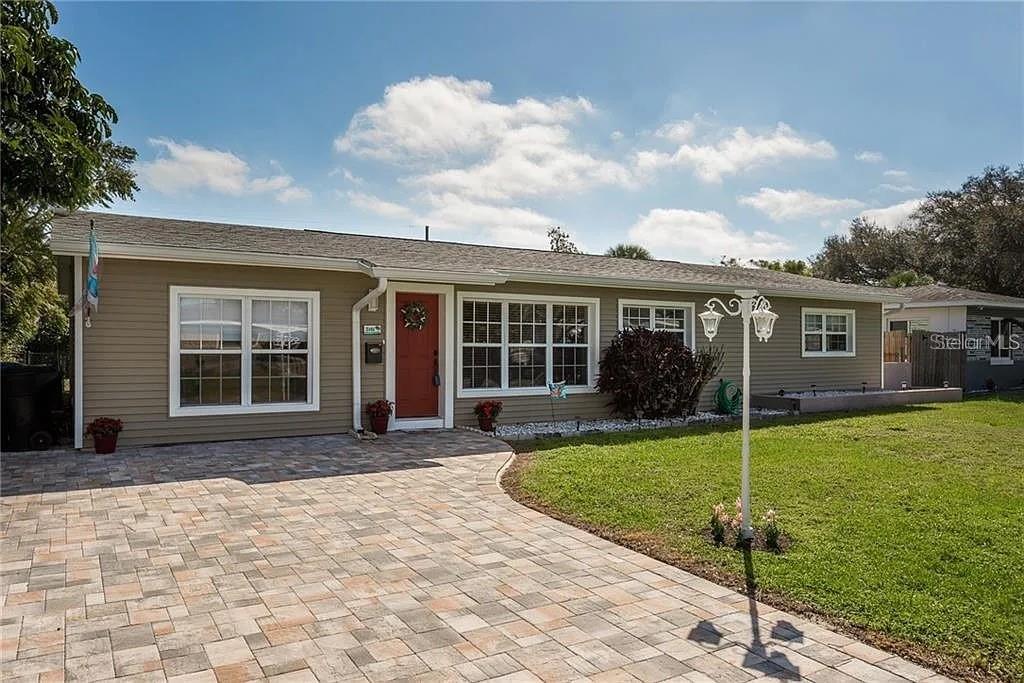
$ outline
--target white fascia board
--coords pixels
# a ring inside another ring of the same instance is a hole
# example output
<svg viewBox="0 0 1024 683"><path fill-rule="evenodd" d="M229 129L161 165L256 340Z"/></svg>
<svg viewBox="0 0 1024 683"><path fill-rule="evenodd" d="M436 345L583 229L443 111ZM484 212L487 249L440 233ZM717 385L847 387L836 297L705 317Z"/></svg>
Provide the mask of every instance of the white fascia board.
<svg viewBox="0 0 1024 683"><path fill-rule="evenodd" d="M737 289L742 289L745 285L709 285L705 283L693 283L583 276L523 273L506 273L508 282L522 282L630 289L716 293L734 294ZM759 295L820 300L878 302L898 302L907 301L906 297L885 294L869 295L833 293L756 286Z"/></svg>
<svg viewBox="0 0 1024 683"><path fill-rule="evenodd" d="M101 245L101 257L131 259L278 267L354 272L372 275L373 268L371 264L361 259L351 259L223 250L123 244L106 242ZM63 256L86 256L88 252L87 246L77 242L63 241L52 241L50 245L53 254Z"/></svg>
<svg viewBox="0 0 1024 683"><path fill-rule="evenodd" d="M962 301L917 302L903 304L899 306L892 307L913 308L933 308L956 307L1008 308L1011 309L1024 309L1024 302L1018 303L997 302L977 300L966 300Z"/></svg>
<svg viewBox="0 0 1024 683"><path fill-rule="evenodd" d="M456 284L474 284L493 285L504 284L508 279L506 275L493 271L481 271L475 272L383 267L374 267L372 272L375 277L383 277L391 281Z"/></svg>

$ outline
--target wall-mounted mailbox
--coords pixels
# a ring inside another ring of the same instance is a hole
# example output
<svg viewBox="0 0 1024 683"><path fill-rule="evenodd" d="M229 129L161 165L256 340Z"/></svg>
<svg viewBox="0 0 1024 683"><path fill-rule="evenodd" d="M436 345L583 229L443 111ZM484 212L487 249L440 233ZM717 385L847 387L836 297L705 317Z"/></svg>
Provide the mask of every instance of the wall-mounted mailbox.
<svg viewBox="0 0 1024 683"><path fill-rule="evenodd" d="M379 342L364 342L364 360L366 364L379 364L383 362L383 344Z"/></svg>

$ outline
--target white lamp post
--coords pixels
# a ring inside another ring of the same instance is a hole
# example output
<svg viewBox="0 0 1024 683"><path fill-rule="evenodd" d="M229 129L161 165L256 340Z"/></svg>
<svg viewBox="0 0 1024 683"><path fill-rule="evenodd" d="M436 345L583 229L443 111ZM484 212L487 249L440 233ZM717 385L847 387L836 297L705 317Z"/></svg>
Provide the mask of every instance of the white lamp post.
<svg viewBox="0 0 1024 683"><path fill-rule="evenodd" d="M765 342L772 336L774 324L779 315L771 311L770 302L755 290L734 290L738 298L732 298L727 305L715 296L706 303L707 310L698 315L703 325L704 332L709 341L714 339L718 331L719 324L726 314L731 317L742 316L743 328L742 446L742 468L741 472L742 538L747 541L753 539L752 518L750 506L750 323L753 322L755 334L760 341ZM720 312L715 308L723 309L724 313Z"/></svg>

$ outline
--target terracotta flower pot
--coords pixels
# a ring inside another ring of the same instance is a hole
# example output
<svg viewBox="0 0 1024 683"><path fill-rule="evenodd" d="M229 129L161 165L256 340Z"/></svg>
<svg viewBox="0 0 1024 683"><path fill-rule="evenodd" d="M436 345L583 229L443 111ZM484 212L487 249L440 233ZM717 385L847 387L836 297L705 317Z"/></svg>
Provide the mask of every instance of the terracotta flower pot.
<svg viewBox="0 0 1024 683"><path fill-rule="evenodd" d="M490 418L478 417L478 422L479 428L483 431L490 432L494 431L494 419Z"/></svg>
<svg viewBox="0 0 1024 683"><path fill-rule="evenodd" d="M388 429L389 416L385 415L379 416L371 416L370 420L371 430L378 435L386 434Z"/></svg>
<svg viewBox="0 0 1024 683"><path fill-rule="evenodd" d="M93 437L94 443L94 449L97 454L109 454L115 452L117 443L117 434L112 435L103 436L97 435Z"/></svg>

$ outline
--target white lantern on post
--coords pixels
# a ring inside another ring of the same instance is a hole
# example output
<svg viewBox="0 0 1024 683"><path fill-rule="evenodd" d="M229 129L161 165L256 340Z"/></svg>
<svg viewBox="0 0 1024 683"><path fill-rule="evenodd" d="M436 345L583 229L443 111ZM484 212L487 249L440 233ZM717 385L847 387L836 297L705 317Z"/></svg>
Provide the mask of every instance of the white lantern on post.
<svg viewBox="0 0 1024 683"><path fill-rule="evenodd" d="M770 310L767 300L762 297L750 315L753 321L755 334L760 341L765 342L772 336L774 324L778 317L778 315Z"/></svg>
<svg viewBox="0 0 1024 683"><path fill-rule="evenodd" d="M724 317L724 315L710 308L698 315L702 323L705 334L709 341L713 340L717 333L719 324ZM710 303L707 305L710 307Z"/></svg>
<svg viewBox="0 0 1024 683"><path fill-rule="evenodd" d="M767 342L773 334L774 325L779 316L771 310L770 302L755 290L736 290L736 295L740 298L732 298L727 305L718 298L711 298L705 305L707 310L698 315L702 322L705 334L709 341L714 339L717 334L720 322L726 314L732 317L741 316L743 323L743 388L741 494L742 516L741 537L746 542L750 542L753 537L752 520L750 506L750 485L749 481L750 437L749 417L750 411L750 350L750 327L752 322L755 334L760 341ZM715 308L721 308L725 313L720 312Z"/></svg>

